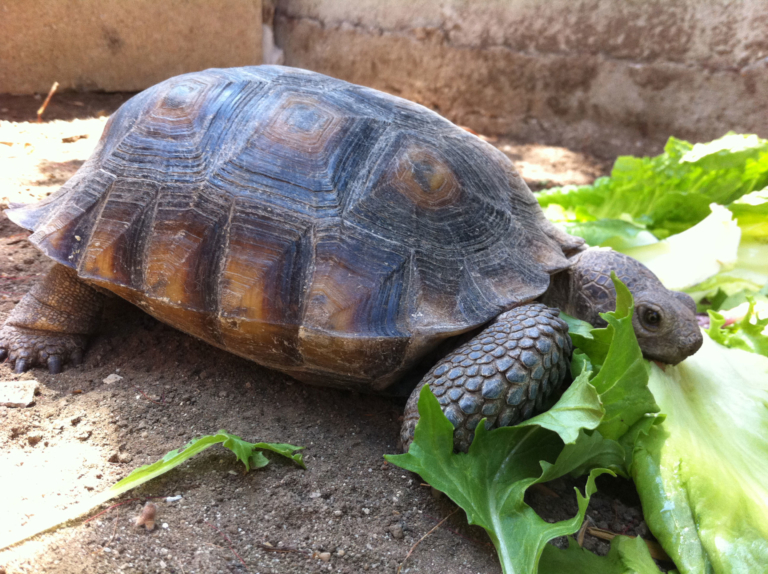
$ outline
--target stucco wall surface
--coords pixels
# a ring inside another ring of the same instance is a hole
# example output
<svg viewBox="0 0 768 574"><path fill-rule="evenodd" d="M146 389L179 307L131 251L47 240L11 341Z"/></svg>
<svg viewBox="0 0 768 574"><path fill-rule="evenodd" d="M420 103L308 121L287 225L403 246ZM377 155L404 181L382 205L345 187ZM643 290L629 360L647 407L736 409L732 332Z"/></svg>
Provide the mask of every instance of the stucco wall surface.
<svg viewBox="0 0 768 574"><path fill-rule="evenodd" d="M757 133L768 138L768 3L763 0L369 0L277 0L275 23L277 44L285 50L286 64L307 68L397 94L429 106L454 121L488 134L505 134L525 140L571 145L606 154L655 152L670 134L697 141L715 138L729 130Z"/></svg>
<svg viewBox="0 0 768 574"><path fill-rule="evenodd" d="M62 88L114 91L131 91L140 90L177 74L214 67L261 64L261 0L77 0L0 0L0 93L23 93L47 92L53 82L57 80Z"/></svg>

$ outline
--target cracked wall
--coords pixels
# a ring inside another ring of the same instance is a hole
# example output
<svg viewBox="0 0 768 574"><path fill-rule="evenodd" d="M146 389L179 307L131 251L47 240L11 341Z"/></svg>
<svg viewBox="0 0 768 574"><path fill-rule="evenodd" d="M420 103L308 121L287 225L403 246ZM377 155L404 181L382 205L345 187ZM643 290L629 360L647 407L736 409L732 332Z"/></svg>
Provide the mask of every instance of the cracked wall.
<svg viewBox="0 0 768 574"><path fill-rule="evenodd" d="M670 134L697 142L712 139L730 130L754 132L768 138L768 35L768 4L762 0L583 0L417 0L276 0L275 41L285 52L285 64L306 68L396 94L433 108L453 121L487 134L511 136L520 140L572 146L605 155L658 152Z"/></svg>

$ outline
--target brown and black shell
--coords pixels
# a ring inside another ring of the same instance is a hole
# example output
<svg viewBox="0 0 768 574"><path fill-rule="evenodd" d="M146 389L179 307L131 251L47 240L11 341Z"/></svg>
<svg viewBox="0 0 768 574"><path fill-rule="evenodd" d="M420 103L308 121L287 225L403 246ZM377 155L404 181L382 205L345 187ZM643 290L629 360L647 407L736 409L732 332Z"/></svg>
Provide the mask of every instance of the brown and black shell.
<svg viewBox="0 0 768 574"><path fill-rule="evenodd" d="M38 204L9 210L9 218L35 233L29 239L53 260L76 269L81 277L138 305L162 321L220 347L311 383L384 389L441 340L475 328L517 304L538 298L548 287L550 275L569 266L563 252L578 246L579 241L555 230L545 219L535 199L504 154L425 108L401 99L314 73L283 67L268 66L211 70L174 77L135 96L112 116L92 157L56 194Z"/></svg>

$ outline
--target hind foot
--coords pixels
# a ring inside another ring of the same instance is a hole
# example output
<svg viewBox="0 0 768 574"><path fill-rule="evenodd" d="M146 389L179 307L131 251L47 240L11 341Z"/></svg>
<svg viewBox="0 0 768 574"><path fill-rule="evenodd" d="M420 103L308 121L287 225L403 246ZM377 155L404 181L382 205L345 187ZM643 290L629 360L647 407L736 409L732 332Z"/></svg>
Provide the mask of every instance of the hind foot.
<svg viewBox="0 0 768 574"><path fill-rule="evenodd" d="M60 373L64 364L79 365L82 360L87 341L87 335L56 333L6 325L0 331L0 360L8 359L14 369L14 373L22 373L36 366L46 366L51 374Z"/></svg>
<svg viewBox="0 0 768 574"><path fill-rule="evenodd" d="M41 282L25 295L11 313L0 332L0 360L8 359L12 364L16 373L21 373L35 366L47 366L51 373L59 373L65 363L80 364L88 337L96 328L105 296L80 280L75 271L62 265L56 265Z"/></svg>

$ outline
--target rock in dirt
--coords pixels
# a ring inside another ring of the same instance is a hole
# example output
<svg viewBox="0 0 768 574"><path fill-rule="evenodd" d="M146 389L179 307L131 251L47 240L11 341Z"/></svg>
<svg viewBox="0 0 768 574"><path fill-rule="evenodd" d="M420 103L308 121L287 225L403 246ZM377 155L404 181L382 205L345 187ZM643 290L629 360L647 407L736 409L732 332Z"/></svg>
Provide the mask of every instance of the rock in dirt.
<svg viewBox="0 0 768 574"><path fill-rule="evenodd" d="M15 407L28 407L34 403L34 397L39 388L39 382L35 380L24 380L22 381L6 381L0 382L0 406Z"/></svg>
<svg viewBox="0 0 768 574"><path fill-rule="evenodd" d="M404 539L404 532L402 526L399 524L394 524L389 527L389 531L393 538L398 539Z"/></svg>
<svg viewBox="0 0 768 574"><path fill-rule="evenodd" d="M91 436L93 431L89 428L83 428L80 432L75 435L78 440L83 441L88 440Z"/></svg>
<svg viewBox="0 0 768 574"><path fill-rule="evenodd" d="M148 501L143 508L141 514L137 518L135 522L135 526L145 526L146 530L151 531L155 528L155 523L157 508L155 504Z"/></svg>
<svg viewBox="0 0 768 574"><path fill-rule="evenodd" d="M27 438L28 443L32 446L34 446L40 442L43 438L43 437L42 433L37 432L28 435Z"/></svg>
<svg viewBox="0 0 768 574"><path fill-rule="evenodd" d="M129 453L114 453L109 457L108 462L113 463L117 463L124 464L132 461L132 457Z"/></svg>
<svg viewBox="0 0 768 574"><path fill-rule="evenodd" d="M124 379L119 375L113 373L103 379L103 383L106 384L111 384L116 383Z"/></svg>

